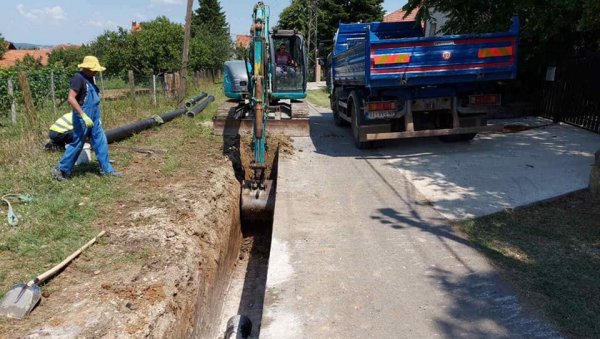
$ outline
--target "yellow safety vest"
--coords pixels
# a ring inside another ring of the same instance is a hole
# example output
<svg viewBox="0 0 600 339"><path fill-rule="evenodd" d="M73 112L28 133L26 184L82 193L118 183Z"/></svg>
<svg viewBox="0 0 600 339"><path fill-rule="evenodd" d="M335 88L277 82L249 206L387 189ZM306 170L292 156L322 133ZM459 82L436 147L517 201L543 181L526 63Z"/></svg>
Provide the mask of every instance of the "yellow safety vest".
<svg viewBox="0 0 600 339"><path fill-rule="evenodd" d="M61 134L73 130L73 125L72 120L73 114L74 113L70 112L65 114L57 120L56 121L50 128L51 131L54 131Z"/></svg>

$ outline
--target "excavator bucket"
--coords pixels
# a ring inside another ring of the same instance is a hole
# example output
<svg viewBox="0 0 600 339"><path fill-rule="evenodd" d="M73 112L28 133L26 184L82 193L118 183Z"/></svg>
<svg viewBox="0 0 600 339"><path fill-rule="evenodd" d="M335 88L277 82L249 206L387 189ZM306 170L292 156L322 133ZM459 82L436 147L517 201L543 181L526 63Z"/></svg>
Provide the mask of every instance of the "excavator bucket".
<svg viewBox="0 0 600 339"><path fill-rule="evenodd" d="M249 181L243 181L242 185L241 200L241 216L244 223L253 224L268 222L272 217L275 205L275 182L272 180L264 180L264 189L253 189Z"/></svg>

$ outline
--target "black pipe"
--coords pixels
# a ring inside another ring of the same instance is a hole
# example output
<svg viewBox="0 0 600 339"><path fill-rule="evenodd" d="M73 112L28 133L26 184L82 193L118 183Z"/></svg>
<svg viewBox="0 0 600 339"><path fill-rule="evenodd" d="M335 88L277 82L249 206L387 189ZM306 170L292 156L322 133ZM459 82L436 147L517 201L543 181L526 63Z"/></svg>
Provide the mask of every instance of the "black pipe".
<svg viewBox="0 0 600 339"><path fill-rule="evenodd" d="M154 117L143 119L133 123L109 130L105 131L107 142L111 143L125 139L133 135L142 131L161 124L172 120L177 117L186 113L188 109L182 108L175 111L166 113L162 115Z"/></svg>
<svg viewBox="0 0 600 339"><path fill-rule="evenodd" d="M207 96L207 93L203 92L201 92L201 94L189 100L185 103L185 107L189 108L188 109L195 105L199 101Z"/></svg>
<svg viewBox="0 0 600 339"><path fill-rule="evenodd" d="M212 96L208 96L208 98L187 112L187 116L190 117L194 117L206 107L209 103L213 102L215 98L211 95Z"/></svg>
<svg viewBox="0 0 600 339"><path fill-rule="evenodd" d="M181 108L175 111L166 113L160 116L165 123L174 119L177 117L182 115L186 113L187 111L187 109L185 108Z"/></svg>

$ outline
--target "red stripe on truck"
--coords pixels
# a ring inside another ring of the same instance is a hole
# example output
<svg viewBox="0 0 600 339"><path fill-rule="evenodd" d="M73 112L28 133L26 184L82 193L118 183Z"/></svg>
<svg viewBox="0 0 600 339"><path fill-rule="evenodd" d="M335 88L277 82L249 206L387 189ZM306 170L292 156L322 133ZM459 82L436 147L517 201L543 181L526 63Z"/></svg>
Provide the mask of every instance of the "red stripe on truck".
<svg viewBox="0 0 600 339"><path fill-rule="evenodd" d="M508 43L512 45L516 42L514 37L507 37L505 38L476 38L468 39L444 40L434 41L418 42L408 43L388 44L384 42L381 46L374 44L371 48L371 54L378 50L382 50L398 48L415 47L452 46L443 44L446 43L452 42L456 45L469 44L496 43Z"/></svg>
<svg viewBox="0 0 600 339"><path fill-rule="evenodd" d="M416 67L400 67L384 69L371 69L371 74L383 74L406 73L418 72L437 71L444 71L462 69L476 69L496 67L509 67L513 66L513 60L505 62L489 63L466 64L460 65L444 65L438 66Z"/></svg>

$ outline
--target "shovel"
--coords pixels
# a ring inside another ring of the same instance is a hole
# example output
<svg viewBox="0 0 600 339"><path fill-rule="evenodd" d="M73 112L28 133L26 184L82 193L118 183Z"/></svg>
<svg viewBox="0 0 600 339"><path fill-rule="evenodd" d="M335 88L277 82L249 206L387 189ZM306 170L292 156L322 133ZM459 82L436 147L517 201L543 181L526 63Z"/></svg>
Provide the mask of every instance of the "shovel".
<svg viewBox="0 0 600 339"><path fill-rule="evenodd" d="M54 275L66 266L105 233L105 231L101 231L99 234L60 263L49 270L36 277L27 283L20 283L16 285L10 290L6 294L0 302L0 314L12 318L23 319L30 313L40 300L41 292L39 285Z"/></svg>

